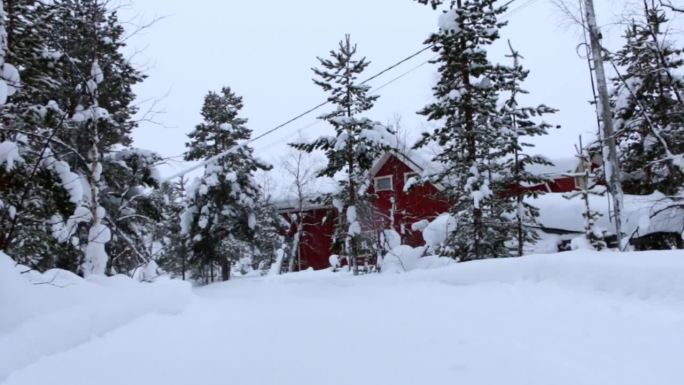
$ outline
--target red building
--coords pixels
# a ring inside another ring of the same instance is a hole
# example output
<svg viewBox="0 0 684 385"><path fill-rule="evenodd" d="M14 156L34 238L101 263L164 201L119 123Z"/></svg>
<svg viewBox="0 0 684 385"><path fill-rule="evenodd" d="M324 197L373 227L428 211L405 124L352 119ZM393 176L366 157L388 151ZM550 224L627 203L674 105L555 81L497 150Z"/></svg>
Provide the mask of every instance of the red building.
<svg viewBox="0 0 684 385"><path fill-rule="evenodd" d="M416 185L408 190L407 185L412 183L412 178L422 174L424 169L419 163L398 152L388 152L378 160L370 172L369 178L372 182L368 189L374 209L374 229L364 229L364 231L379 231L392 228L401 236L402 243L414 247L424 245L421 231L412 231L412 224L425 220L430 221L440 214L448 211L449 204L440 193L446 187L429 183ZM303 209L303 224L302 238L299 243L300 260L295 263L295 270L313 268L317 270L329 267L329 257L331 253L336 210L323 205L307 204ZM539 174L547 177L551 181L541 185L524 187L528 189L549 192L568 192L575 189L576 183L574 177L564 175L568 170L561 171L557 168L538 169ZM291 236L296 232L296 214L299 210L293 205L285 205L280 207L280 212L291 225Z"/></svg>

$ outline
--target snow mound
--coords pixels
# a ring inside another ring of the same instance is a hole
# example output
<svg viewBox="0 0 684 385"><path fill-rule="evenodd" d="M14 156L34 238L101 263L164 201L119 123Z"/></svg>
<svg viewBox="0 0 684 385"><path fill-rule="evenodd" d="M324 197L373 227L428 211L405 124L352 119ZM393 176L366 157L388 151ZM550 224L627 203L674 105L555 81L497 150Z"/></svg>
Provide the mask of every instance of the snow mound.
<svg viewBox="0 0 684 385"><path fill-rule="evenodd" d="M153 283L140 283L125 276L81 278L67 271L54 269L41 274L16 264L5 254L0 251L0 308L2 312L0 318L0 382L12 372L36 361L41 357L70 349L148 314L176 314L182 311L192 299L191 287L187 283L160 277Z"/></svg>
<svg viewBox="0 0 684 385"><path fill-rule="evenodd" d="M599 252L591 250L577 250L562 253L538 255L516 258L495 259L453 264L442 269L426 271L415 271L408 275L412 279L437 281L454 285L474 285L486 283L509 284L517 284L522 282L551 284L570 288L621 296L635 297L642 300L654 299L684 302L684 250L636 252Z"/></svg>
<svg viewBox="0 0 684 385"><path fill-rule="evenodd" d="M425 256L426 251L426 247L419 247L415 248L405 245L398 245L386 253L383 258L381 268L382 273L399 273L423 269L433 269L443 267L455 263L454 259L435 256Z"/></svg>
<svg viewBox="0 0 684 385"><path fill-rule="evenodd" d="M385 254L382 261L381 270L384 273L393 273L406 272L414 269L418 261L423 255L425 251L424 247L415 248L405 245L400 245L393 248Z"/></svg>

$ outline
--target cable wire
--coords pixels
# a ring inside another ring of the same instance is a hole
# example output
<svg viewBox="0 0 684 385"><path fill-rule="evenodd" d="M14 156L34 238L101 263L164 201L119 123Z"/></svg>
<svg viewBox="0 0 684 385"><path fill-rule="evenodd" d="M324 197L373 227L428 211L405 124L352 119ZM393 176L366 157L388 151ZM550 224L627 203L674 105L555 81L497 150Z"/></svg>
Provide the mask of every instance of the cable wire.
<svg viewBox="0 0 684 385"><path fill-rule="evenodd" d="M262 133L255 136L241 144L203 161L163 179L162 182L166 182L189 173L216 161L226 156L236 152L241 148L262 138L273 133L330 103L331 101L327 100L314 106L278 125ZM384 69L363 81L361 84L366 84L371 81L398 67L423 53L433 48L433 45L428 45ZM433 60L434 59L430 59L383 84L375 89L376 92L385 87L402 78ZM505 13L501 18L507 18L536 1L537 0L529 0L518 7ZM517 0L509 0L503 7L507 7Z"/></svg>

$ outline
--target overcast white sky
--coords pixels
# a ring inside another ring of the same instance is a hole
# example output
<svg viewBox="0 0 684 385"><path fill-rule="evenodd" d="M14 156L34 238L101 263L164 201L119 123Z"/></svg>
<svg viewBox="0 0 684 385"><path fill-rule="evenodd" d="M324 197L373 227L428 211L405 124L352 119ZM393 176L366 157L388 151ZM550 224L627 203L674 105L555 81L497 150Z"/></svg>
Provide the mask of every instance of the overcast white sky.
<svg viewBox="0 0 684 385"><path fill-rule="evenodd" d="M129 40L130 50L143 50L135 55L134 62L150 76L136 91L141 101L162 97L157 108L165 112L154 119L162 125L143 122L134 135L136 145L169 156L183 154L187 134L201 119L199 113L205 92L228 85L245 98L244 114L256 136L324 100L325 94L312 83L311 67L317 65L316 56L326 55L346 33L350 33L360 52L372 62L367 71L369 76L420 49L426 36L437 28L437 12L409 0L265 0L261 1L173 0L132 0L132 6L124 12L125 19L136 13L144 19L162 15L166 18ZM546 120L563 126L538 142L538 152L553 158L571 157L579 134L590 135L596 131L594 109L586 102L592 98L586 62L575 53L581 34L550 0L517 0L510 6L509 25L503 30L501 43L492 50L492 61L505 61L507 38L525 58L524 65L532 71L525 88L531 92L528 103L542 102L559 109L559 113ZM436 72L432 65L424 65L380 91L381 97L369 117L385 122L400 114L403 127L415 135L426 128L426 122L414 113L429 102ZM286 143L297 138L299 134L312 138L327 129L324 123L312 124L321 110L255 143L257 155L276 164L287 149ZM601 25L615 22L629 0L596 0ZM372 83L379 86L430 59L432 53L427 52ZM612 27L604 32L614 42L621 33L621 28Z"/></svg>

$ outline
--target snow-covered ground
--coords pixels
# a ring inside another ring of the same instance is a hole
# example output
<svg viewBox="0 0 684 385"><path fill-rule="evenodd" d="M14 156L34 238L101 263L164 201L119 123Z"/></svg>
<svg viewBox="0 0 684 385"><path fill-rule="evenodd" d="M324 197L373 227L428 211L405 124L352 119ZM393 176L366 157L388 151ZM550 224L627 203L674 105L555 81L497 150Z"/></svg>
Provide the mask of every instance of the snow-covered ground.
<svg viewBox="0 0 684 385"><path fill-rule="evenodd" d="M439 384L564 384L573 385L684 384L684 251L617 254L577 251L568 253L466 263L409 272L353 277L346 273L306 272L275 277L245 278L192 290L184 284L164 280L151 284L139 284L120 278L84 281L68 275L49 282L65 287L28 284L46 277L16 272L6 256L0 255L0 383L10 385L203 384Z"/></svg>

